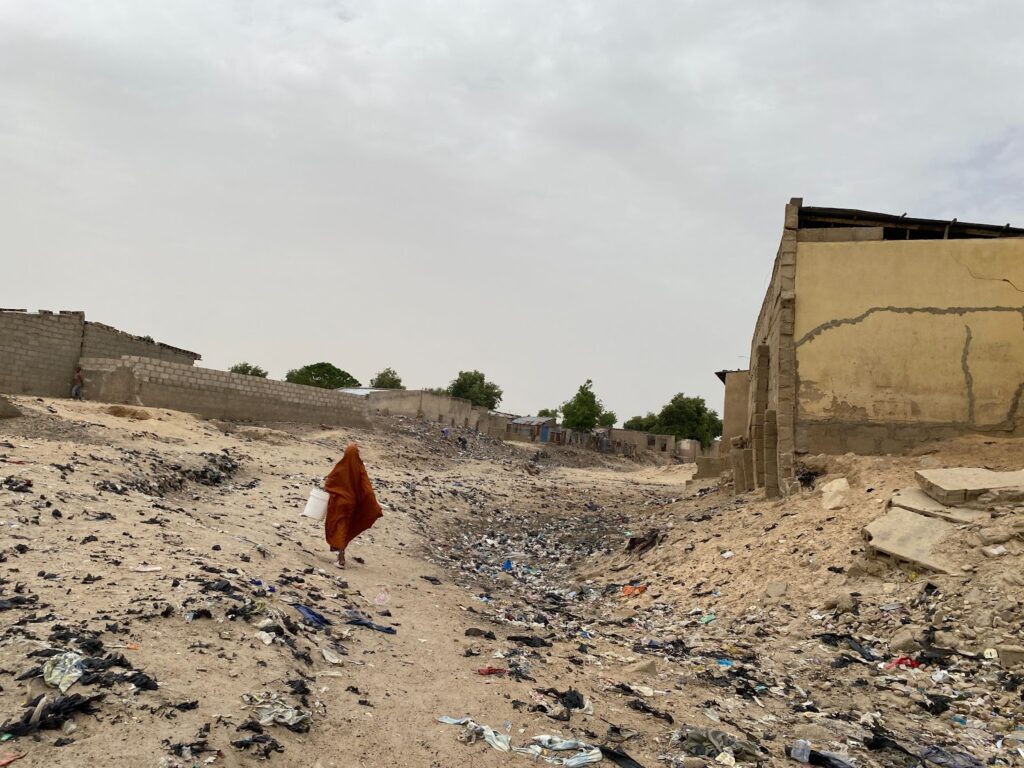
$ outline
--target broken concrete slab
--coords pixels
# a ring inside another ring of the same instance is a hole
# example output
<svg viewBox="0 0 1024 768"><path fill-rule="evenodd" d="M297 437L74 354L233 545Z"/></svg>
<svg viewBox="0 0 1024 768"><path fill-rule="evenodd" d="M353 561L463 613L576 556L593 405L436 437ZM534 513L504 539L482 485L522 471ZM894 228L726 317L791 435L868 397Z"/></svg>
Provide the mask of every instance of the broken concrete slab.
<svg viewBox="0 0 1024 768"><path fill-rule="evenodd" d="M955 523L980 525L991 520L991 515L987 512L964 507L948 506L937 501L918 487L909 487L897 491L890 500L889 505L899 507L927 516L939 518Z"/></svg>
<svg viewBox="0 0 1024 768"><path fill-rule="evenodd" d="M901 507L892 507L883 515L864 527L863 534L870 549L939 573L950 573L959 566L946 558L935 554L934 550L948 537L956 532L954 526L942 520L921 515Z"/></svg>
<svg viewBox="0 0 1024 768"><path fill-rule="evenodd" d="M972 506L982 506L995 503L1024 501L1024 470L1000 472L978 467L957 467L941 469L923 469L916 472L915 477L920 487L934 500L947 506L965 505Z"/></svg>
<svg viewBox="0 0 1024 768"><path fill-rule="evenodd" d="M12 403L1 395L0 398L0 419L12 418L22 415L19 409Z"/></svg>

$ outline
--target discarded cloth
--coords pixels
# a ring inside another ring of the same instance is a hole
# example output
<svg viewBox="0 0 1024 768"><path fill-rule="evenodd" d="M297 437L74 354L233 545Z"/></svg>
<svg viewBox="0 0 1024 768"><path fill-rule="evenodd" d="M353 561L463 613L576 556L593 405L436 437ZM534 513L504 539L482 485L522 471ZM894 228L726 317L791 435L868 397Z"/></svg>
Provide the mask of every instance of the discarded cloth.
<svg viewBox="0 0 1024 768"><path fill-rule="evenodd" d="M529 755L535 759L542 759L546 762L553 765L561 765L570 768L592 764L602 760L602 753L599 748L584 742L574 739L564 739L558 736L540 735L532 738L533 743L523 747L513 747L512 752ZM577 753L569 757L563 757L549 753L571 751Z"/></svg>
<svg viewBox="0 0 1024 768"><path fill-rule="evenodd" d="M492 667L486 667L475 670L477 675L484 676L505 676L509 673L507 669Z"/></svg>
<svg viewBox="0 0 1024 768"><path fill-rule="evenodd" d="M261 726L280 724L293 731L303 733L309 730L312 713L299 707L292 705L276 693L264 692L258 696L244 695L243 700L251 706L251 711L254 718Z"/></svg>
<svg viewBox="0 0 1024 768"><path fill-rule="evenodd" d="M324 488L329 494L328 506L325 518L325 538L332 548L343 551L354 538L372 526L383 514L375 495L374 490L356 445L351 443L345 450L343 457L335 466L325 480Z"/></svg>
<svg viewBox="0 0 1024 768"><path fill-rule="evenodd" d="M718 730L699 728L682 728L674 734L673 740L680 745L682 749L692 756L705 757L715 757L728 749L738 760L748 762L756 762L762 760L763 756L757 746L750 742L741 740L729 734Z"/></svg>
<svg viewBox="0 0 1024 768"><path fill-rule="evenodd" d="M451 725L461 725L465 727L458 739L472 745L479 739L484 740L497 751L509 752L511 749L509 736L497 732L489 726L479 724L467 717L457 719L446 716L438 717L438 722Z"/></svg>
<svg viewBox="0 0 1024 768"><path fill-rule="evenodd" d="M318 628L322 628L330 625L332 623L326 617L314 610L302 604L294 604L293 606L302 616L307 623Z"/></svg>
<svg viewBox="0 0 1024 768"><path fill-rule="evenodd" d="M921 750L920 757L929 763L946 768L983 768L984 764L970 754L963 752L954 752L938 746L930 746Z"/></svg>
<svg viewBox="0 0 1024 768"><path fill-rule="evenodd" d="M85 671L82 662L85 657L75 652L69 651L47 659L42 668L44 681L49 685L58 688L63 694L82 677Z"/></svg>
<svg viewBox="0 0 1024 768"><path fill-rule="evenodd" d="M346 613L348 618L346 623L350 625L365 627L383 633L393 635L398 634L395 628L374 623L364 614L356 610L350 610Z"/></svg>

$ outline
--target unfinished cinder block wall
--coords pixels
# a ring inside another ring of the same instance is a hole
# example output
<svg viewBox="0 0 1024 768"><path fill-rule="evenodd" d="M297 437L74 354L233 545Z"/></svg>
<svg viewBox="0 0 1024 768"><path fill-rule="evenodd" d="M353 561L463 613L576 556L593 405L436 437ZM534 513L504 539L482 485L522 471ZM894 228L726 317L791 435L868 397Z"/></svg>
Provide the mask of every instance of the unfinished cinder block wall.
<svg viewBox="0 0 1024 768"><path fill-rule="evenodd" d="M41 396L62 397L69 396L75 367L80 357L85 320L83 312L46 312L31 313L19 310L0 310L0 392Z"/></svg>
<svg viewBox="0 0 1024 768"><path fill-rule="evenodd" d="M794 471L795 375L794 320L797 236L802 199L794 198L785 208L783 236L773 265L772 277L757 320L751 345L747 411L748 419L745 438L752 447L755 479L763 486L766 472L774 471L772 486L787 490L792 488ZM764 446L765 411L774 410L777 434L775 438L776 453L774 462L766 461Z"/></svg>
<svg viewBox="0 0 1024 768"><path fill-rule="evenodd" d="M126 356L117 360L106 358L84 358L82 364L88 385L98 400L174 409L218 419L262 422L273 421L328 424L352 427L369 427L368 406L365 398L337 391L134 356Z"/></svg>
<svg viewBox="0 0 1024 768"><path fill-rule="evenodd" d="M198 354L122 332L108 326L86 321L83 311L62 311L58 313L42 310L36 313L19 310L2 309L0 313L0 392L59 397L69 396L75 367L82 357L104 357L117 358L126 354L137 355L190 365L200 358Z"/></svg>
<svg viewBox="0 0 1024 768"><path fill-rule="evenodd" d="M126 355L143 357L181 364L190 365L202 358L199 354L130 334L107 325L88 321L84 324L81 356L88 358L118 358Z"/></svg>

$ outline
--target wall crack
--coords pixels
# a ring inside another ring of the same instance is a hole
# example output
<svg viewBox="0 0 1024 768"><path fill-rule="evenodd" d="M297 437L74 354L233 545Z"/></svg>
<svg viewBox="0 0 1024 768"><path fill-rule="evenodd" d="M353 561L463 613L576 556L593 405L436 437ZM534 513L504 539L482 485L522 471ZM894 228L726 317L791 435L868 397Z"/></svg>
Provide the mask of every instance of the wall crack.
<svg viewBox="0 0 1024 768"><path fill-rule="evenodd" d="M842 326L859 324L872 315L880 313L911 314L921 313L939 315L965 315L971 313L998 312L1010 312L1020 314L1024 317L1024 308L1020 307L995 306L985 307L976 306L972 307L912 307L879 306L869 308L859 315L849 318L834 319L821 324L810 330L794 344L798 347L812 340L826 331Z"/></svg>
<svg viewBox="0 0 1024 768"><path fill-rule="evenodd" d="M970 326L965 324L965 341L962 353L961 362L965 380L967 395L968 414L967 419L967 423L974 427L975 421L975 396L973 386L973 376L970 369L969 362L969 356L972 339L972 331Z"/></svg>
<svg viewBox="0 0 1024 768"><path fill-rule="evenodd" d="M1017 286L1013 281L1008 278L998 277L989 277L976 274L969 265L963 263L954 255L952 257L955 262L966 270L973 279L1005 282L1019 292L1024 293L1024 289Z"/></svg>

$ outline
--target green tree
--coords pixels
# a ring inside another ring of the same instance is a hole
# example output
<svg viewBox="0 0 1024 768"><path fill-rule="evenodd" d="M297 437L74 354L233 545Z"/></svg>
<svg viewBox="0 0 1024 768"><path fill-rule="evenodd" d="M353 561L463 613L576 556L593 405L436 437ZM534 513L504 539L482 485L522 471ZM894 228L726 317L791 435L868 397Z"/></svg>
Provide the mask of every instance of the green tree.
<svg viewBox="0 0 1024 768"><path fill-rule="evenodd" d="M347 372L340 369L328 362L319 362L288 371L284 379L288 382L329 389L335 389L361 386L360 382Z"/></svg>
<svg viewBox="0 0 1024 768"><path fill-rule="evenodd" d="M545 409L547 408L538 410L537 417L544 418L557 418L559 411L557 408L553 409Z"/></svg>
<svg viewBox="0 0 1024 768"><path fill-rule="evenodd" d="M702 397L688 397L680 392L664 406L658 416L655 431L661 434L672 434L677 439L697 439L706 449L722 432L722 421L714 410L708 408Z"/></svg>
<svg viewBox="0 0 1024 768"><path fill-rule="evenodd" d="M572 399L563 403L561 409L563 416L563 424L566 428L586 432L592 431L597 425L610 426L615 423L616 418L613 412L605 411L601 402L594 393L592 380L588 379L578 390Z"/></svg>
<svg viewBox="0 0 1024 768"><path fill-rule="evenodd" d="M474 405L492 410L500 403L503 396L503 390L497 385L486 380L485 376L481 371L474 370L472 371L460 371L456 379L451 382L447 390L449 396L461 398L471 401Z"/></svg>
<svg viewBox="0 0 1024 768"><path fill-rule="evenodd" d="M248 363L244 361L233 365L228 370L232 373L263 378L267 378L269 372L257 365Z"/></svg>
<svg viewBox="0 0 1024 768"><path fill-rule="evenodd" d="M645 432L654 432L657 421L657 417L653 412L649 412L644 416L635 416L625 421L623 425L623 429Z"/></svg>
<svg viewBox="0 0 1024 768"><path fill-rule="evenodd" d="M384 369L371 379L369 386L375 388L404 390L405 388L401 378L393 368L389 367Z"/></svg>

